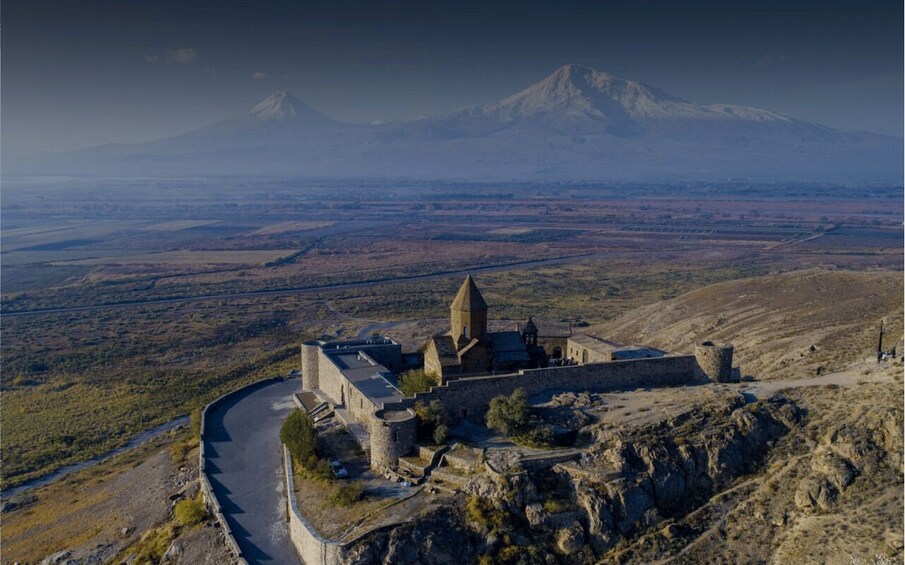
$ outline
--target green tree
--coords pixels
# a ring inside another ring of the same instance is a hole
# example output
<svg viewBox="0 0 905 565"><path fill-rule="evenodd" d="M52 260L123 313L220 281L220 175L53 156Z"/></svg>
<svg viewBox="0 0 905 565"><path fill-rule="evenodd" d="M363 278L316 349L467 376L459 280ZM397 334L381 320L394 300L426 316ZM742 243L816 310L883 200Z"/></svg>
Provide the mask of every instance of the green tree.
<svg viewBox="0 0 905 565"><path fill-rule="evenodd" d="M427 391L433 386L438 385L438 379L434 375L427 373L422 369L415 369L404 372L399 378L399 387L403 394L409 397L414 396L415 393Z"/></svg>
<svg viewBox="0 0 905 565"><path fill-rule="evenodd" d="M316 443L317 439L313 421L308 414L299 409L295 409L286 419L283 423L280 430L280 439L286 446L293 458L307 469L314 470L317 465Z"/></svg>
<svg viewBox="0 0 905 565"><path fill-rule="evenodd" d="M427 404L420 401L415 404L414 408L418 422L418 436L419 440L427 440L434 437L436 430L442 425L447 432L446 425L446 412L441 402L435 400ZM445 440L445 436L442 441L436 441L436 443L441 443Z"/></svg>
<svg viewBox="0 0 905 565"><path fill-rule="evenodd" d="M448 438L448 430L447 426L443 424L438 424L435 428L433 432L433 439L435 444L444 444Z"/></svg>
<svg viewBox="0 0 905 565"><path fill-rule="evenodd" d="M529 426L529 409L526 392L523 388L518 388L509 396L499 396L491 400L486 416L486 423L489 428L497 430L506 435L511 437L525 432Z"/></svg>

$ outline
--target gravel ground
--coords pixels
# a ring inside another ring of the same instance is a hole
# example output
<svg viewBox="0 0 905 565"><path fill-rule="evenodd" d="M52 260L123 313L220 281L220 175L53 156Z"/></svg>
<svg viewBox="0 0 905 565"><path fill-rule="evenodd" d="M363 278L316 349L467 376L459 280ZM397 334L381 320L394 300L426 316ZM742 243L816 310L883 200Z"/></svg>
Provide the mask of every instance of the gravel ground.
<svg viewBox="0 0 905 565"><path fill-rule="evenodd" d="M30 492L13 502L22 505L3 514L2 563L36 563L48 557L57 557L60 563L100 563L109 561L140 538L147 531L168 520L171 515L172 497L183 495L192 496L198 489L197 448L188 452L184 461L174 466L169 448L174 436L169 435L127 454ZM185 532L177 541L183 548L182 556L174 554L173 562L190 563L229 563L231 558L219 537L219 529L204 526Z"/></svg>

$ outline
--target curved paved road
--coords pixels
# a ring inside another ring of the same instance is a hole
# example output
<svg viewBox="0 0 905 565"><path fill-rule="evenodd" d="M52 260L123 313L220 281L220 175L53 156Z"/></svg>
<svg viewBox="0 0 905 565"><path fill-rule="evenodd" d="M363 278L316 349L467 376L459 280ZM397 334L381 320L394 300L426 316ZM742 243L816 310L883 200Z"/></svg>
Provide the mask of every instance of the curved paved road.
<svg viewBox="0 0 905 565"><path fill-rule="evenodd" d="M230 398L209 412L205 429L205 452L208 477L230 527L245 557L250 564L296 564L300 562L289 539L285 502L279 429L282 421L295 406L290 395L300 388L300 379L294 378L269 383L244 391Z"/></svg>

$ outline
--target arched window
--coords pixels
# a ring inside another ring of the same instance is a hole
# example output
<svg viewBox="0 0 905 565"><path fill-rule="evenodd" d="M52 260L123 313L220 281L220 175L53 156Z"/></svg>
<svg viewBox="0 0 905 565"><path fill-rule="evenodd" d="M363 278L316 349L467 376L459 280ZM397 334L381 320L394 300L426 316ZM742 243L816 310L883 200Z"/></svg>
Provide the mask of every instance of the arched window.
<svg viewBox="0 0 905 565"><path fill-rule="evenodd" d="M552 358L554 359L558 359L562 358L562 348L558 346L553 348L552 354Z"/></svg>
<svg viewBox="0 0 905 565"><path fill-rule="evenodd" d="M585 349L582 353L582 363L588 363L588 351L586 350Z"/></svg>
<svg viewBox="0 0 905 565"><path fill-rule="evenodd" d="M469 326L465 325L463 327L463 335L467 338L469 337L468 332L468 327Z"/></svg>

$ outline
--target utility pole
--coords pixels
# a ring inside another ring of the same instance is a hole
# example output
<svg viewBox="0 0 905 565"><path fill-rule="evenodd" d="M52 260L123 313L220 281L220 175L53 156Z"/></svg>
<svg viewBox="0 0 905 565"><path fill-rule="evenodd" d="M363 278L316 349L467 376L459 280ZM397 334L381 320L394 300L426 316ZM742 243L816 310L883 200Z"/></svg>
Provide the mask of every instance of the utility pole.
<svg viewBox="0 0 905 565"><path fill-rule="evenodd" d="M881 320L877 350L877 362L880 363L882 359L883 350L882 348L884 331L883 330L883 320Z"/></svg>

